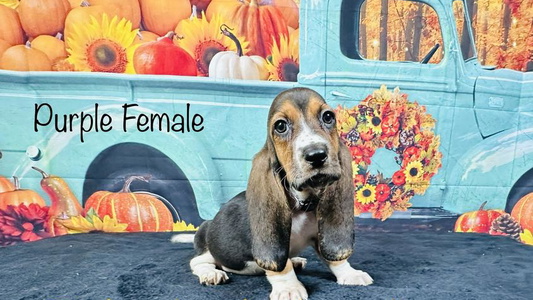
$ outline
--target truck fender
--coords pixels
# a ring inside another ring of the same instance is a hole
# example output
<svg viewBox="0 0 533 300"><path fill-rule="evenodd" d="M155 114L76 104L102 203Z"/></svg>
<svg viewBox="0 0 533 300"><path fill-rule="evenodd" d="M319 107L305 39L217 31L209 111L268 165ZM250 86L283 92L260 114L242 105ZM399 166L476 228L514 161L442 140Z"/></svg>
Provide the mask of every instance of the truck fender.
<svg viewBox="0 0 533 300"><path fill-rule="evenodd" d="M454 166L450 168L447 174L446 190L444 194L443 207L448 210L459 213L478 209L483 202L488 201L486 209L503 209L504 207L509 211L511 206L527 191L533 191L533 140L533 123L522 124L520 128L513 130L507 130L491 136L478 143L456 160Z"/></svg>

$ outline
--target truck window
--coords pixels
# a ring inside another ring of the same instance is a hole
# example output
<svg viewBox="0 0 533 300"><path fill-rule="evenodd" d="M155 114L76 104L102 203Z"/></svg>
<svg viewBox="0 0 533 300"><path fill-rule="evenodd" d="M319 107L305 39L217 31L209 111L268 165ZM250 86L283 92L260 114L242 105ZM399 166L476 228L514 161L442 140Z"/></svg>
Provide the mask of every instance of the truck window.
<svg viewBox="0 0 533 300"><path fill-rule="evenodd" d="M439 63L443 56L443 46L441 30L437 14L433 8L427 4L421 2L397 0L390 1L386 0L362 0L358 15L358 29L357 50L359 58L386 61L404 61L421 62L437 43L439 46L428 62L434 64Z"/></svg>
<svg viewBox="0 0 533 300"><path fill-rule="evenodd" d="M468 22L465 22L466 18L466 13L464 3L462 0L458 0L453 2L453 10L458 36L460 42L461 52L465 61L475 56L475 48L470 35L468 26ZM470 21L472 22L473 18L472 7L469 8L470 14ZM474 1L469 1L468 4L473 6Z"/></svg>

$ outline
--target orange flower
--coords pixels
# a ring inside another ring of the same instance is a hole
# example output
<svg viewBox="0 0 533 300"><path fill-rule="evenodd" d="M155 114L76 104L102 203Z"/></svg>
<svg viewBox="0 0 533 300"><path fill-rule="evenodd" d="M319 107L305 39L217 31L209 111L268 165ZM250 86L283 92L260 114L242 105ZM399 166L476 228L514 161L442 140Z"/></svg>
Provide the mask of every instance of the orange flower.
<svg viewBox="0 0 533 300"><path fill-rule="evenodd" d="M374 134L372 130L370 129L367 130L362 132L360 132L360 136L362 140L367 141L369 141L373 139L374 138Z"/></svg>
<svg viewBox="0 0 533 300"><path fill-rule="evenodd" d="M354 146L349 148L353 161L358 164L362 162L363 158L363 153L362 149L357 146Z"/></svg>
<svg viewBox="0 0 533 300"><path fill-rule="evenodd" d="M376 197L377 201L382 202L383 202L387 200L390 194L390 189L389 185L385 184L378 184L376 188Z"/></svg>
<svg viewBox="0 0 533 300"><path fill-rule="evenodd" d="M404 163L406 161L417 160L420 156L421 151L420 148L413 146L406 148L403 153L403 159Z"/></svg>
<svg viewBox="0 0 533 300"><path fill-rule="evenodd" d="M393 136L398 132L400 124L399 123L398 119L392 117L386 116L388 117L383 118L381 125L382 129L382 138L385 138Z"/></svg>
<svg viewBox="0 0 533 300"><path fill-rule="evenodd" d="M406 180L405 182L406 178L405 175L403 171L399 170L400 171L397 171L393 174L392 181L395 185L401 185L405 184Z"/></svg>

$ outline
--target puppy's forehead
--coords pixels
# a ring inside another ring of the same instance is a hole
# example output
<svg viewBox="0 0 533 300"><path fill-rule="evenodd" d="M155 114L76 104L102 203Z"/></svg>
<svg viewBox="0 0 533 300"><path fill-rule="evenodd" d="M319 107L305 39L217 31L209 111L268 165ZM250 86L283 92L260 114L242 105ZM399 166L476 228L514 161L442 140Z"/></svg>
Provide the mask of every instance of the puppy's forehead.
<svg viewBox="0 0 533 300"><path fill-rule="evenodd" d="M324 99L317 93L309 89L303 88L295 88L282 93L274 100L269 113L269 119L278 114L282 114L293 120L300 116L311 117L316 115L322 108L325 103Z"/></svg>

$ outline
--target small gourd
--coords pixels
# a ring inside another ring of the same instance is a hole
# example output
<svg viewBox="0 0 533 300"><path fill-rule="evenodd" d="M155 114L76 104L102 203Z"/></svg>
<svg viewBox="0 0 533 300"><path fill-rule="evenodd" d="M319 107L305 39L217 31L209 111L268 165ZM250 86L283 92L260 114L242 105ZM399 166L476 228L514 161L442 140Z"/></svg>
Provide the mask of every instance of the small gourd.
<svg viewBox="0 0 533 300"><path fill-rule="evenodd" d="M222 51L214 55L209 65L209 77L216 78L238 79L253 80L266 80L269 75L266 65L266 60L258 55L248 56L243 56L243 52L241 44L234 34L229 31L227 25L221 25L221 32L235 42L237 48L237 52L229 51Z"/></svg>

